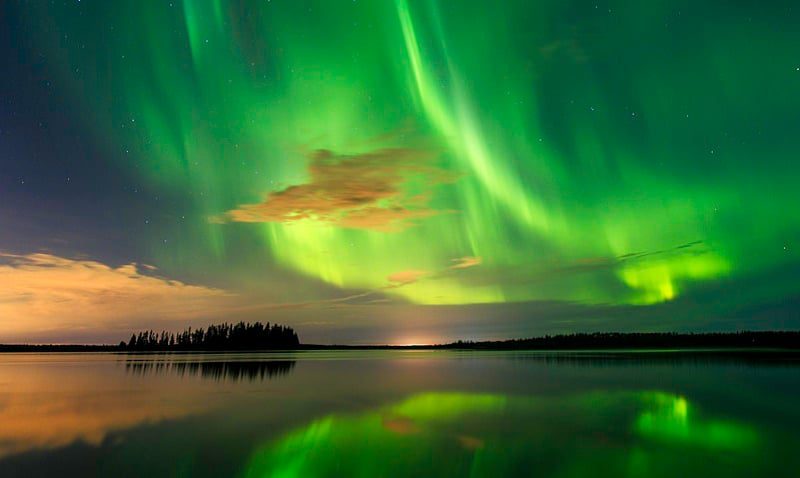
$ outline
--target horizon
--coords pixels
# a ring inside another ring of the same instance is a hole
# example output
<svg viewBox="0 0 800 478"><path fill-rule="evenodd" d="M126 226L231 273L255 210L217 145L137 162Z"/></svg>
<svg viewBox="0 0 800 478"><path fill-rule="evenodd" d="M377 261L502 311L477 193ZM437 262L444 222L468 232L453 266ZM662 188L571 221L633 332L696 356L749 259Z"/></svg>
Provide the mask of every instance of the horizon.
<svg viewBox="0 0 800 478"><path fill-rule="evenodd" d="M687 337L694 336L730 336L754 334L780 334L795 335L800 334L800 330L780 329L763 330L709 331L683 332L652 332L586 331L578 331L565 334L546 334L534 336L522 337L489 338L480 340L459 338L454 340L410 343L406 342L384 343L318 343L304 342L301 338L298 344L299 348L308 347L378 347L398 348L435 347L463 344L479 344L521 342L533 340L545 340L553 338L558 338L582 336L627 336L632 337L646 335ZM130 344L125 339L112 343L0 343L0 347L99 347L116 348L124 344ZM151 331L158 335L162 332L177 335L180 329L173 331L166 330L160 331ZM139 332L149 332L146 330L133 332L134 337ZM203 349L190 349L189 352ZM219 351L231 350L223 348Z"/></svg>
<svg viewBox="0 0 800 478"><path fill-rule="evenodd" d="M310 344L440 343L563 334L586 330L668 332L800 329L800 216L796 213L800 142L795 119L800 108L800 61L792 47L796 24L781 1L754 9L715 0L703 3L655 1L640 5L508 2L490 10L480 1L461 2L455 16L439 1L348 2L125 2L4 2L0 8L0 192L0 343L115 343L134 330L197 327L225 320L275 322L294 327Z"/></svg>

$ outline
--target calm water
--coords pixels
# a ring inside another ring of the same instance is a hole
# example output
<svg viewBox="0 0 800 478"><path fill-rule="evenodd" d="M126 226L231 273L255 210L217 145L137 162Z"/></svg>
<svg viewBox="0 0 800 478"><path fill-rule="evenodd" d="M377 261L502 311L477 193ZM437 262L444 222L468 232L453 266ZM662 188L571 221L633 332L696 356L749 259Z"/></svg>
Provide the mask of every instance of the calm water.
<svg viewBox="0 0 800 478"><path fill-rule="evenodd" d="M0 354L0 476L272 477L511 476L562 477L800 476L800 366L785 362L696 358L675 353L661 360L653 355L414 352L317 352L290 354L209 355Z"/></svg>

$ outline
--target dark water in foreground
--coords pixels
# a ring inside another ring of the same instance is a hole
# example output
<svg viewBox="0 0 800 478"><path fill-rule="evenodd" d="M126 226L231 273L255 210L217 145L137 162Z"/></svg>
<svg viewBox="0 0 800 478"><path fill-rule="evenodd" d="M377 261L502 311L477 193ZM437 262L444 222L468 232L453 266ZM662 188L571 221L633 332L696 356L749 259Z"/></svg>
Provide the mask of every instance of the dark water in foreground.
<svg viewBox="0 0 800 478"><path fill-rule="evenodd" d="M460 352L372 351L226 355L0 354L0 476L278 477L507 476L567 477L800 476L800 363L688 357L677 353L660 358L650 355Z"/></svg>

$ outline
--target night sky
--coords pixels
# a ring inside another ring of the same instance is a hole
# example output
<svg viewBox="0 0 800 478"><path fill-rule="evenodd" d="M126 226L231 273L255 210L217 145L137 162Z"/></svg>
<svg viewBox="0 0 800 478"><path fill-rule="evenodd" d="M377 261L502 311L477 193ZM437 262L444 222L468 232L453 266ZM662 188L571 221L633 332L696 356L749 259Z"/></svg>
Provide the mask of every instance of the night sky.
<svg viewBox="0 0 800 478"><path fill-rule="evenodd" d="M257 320L291 324L305 343L425 343L464 339L492 339L584 331L679 331L800 328L800 8L792 1L587 1L363 0L7 1L0 2L0 342L115 343L141 328L176 329L224 321Z"/></svg>

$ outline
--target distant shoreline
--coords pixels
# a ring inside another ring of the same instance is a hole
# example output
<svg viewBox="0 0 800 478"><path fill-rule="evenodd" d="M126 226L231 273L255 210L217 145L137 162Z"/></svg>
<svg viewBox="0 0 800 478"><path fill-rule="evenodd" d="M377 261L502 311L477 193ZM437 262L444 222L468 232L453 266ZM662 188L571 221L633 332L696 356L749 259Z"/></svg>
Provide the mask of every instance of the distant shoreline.
<svg viewBox="0 0 800 478"><path fill-rule="evenodd" d="M744 331L731 333L587 333L494 341L461 341L445 344L419 345L335 345L303 344L287 349L189 349L179 350L173 349L138 351L127 350L117 345L0 344L0 352L78 352L171 353L189 352L198 353L227 353L345 350L434 350L495 351L690 351L710 353L730 353L763 351L800 352L800 331L772 331L758 332Z"/></svg>

